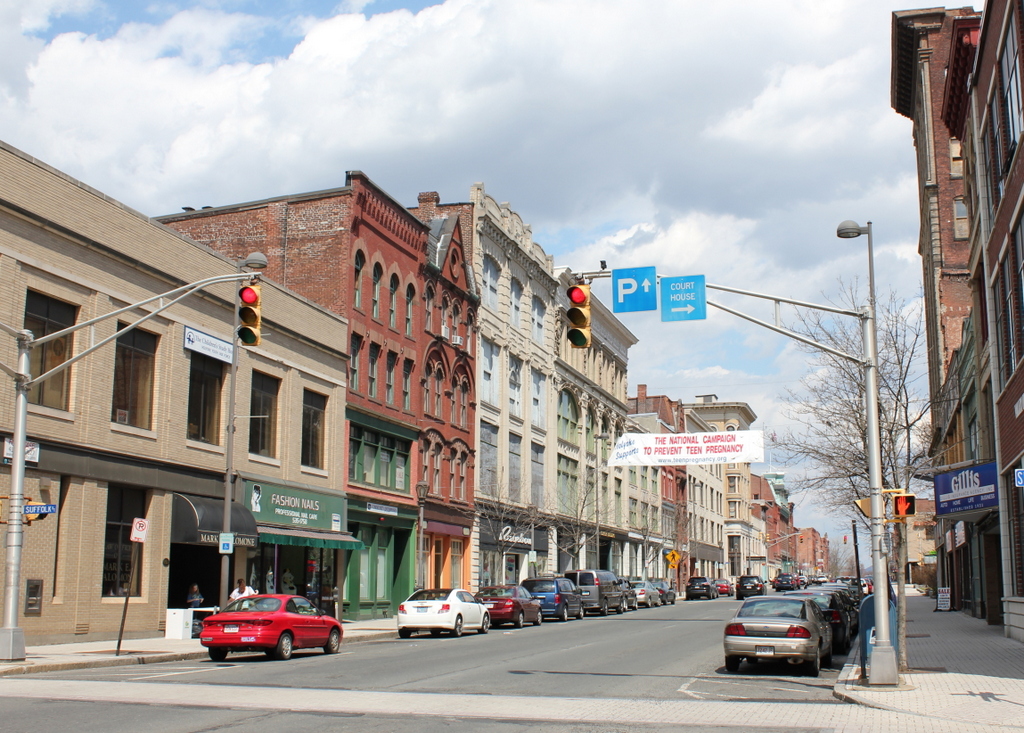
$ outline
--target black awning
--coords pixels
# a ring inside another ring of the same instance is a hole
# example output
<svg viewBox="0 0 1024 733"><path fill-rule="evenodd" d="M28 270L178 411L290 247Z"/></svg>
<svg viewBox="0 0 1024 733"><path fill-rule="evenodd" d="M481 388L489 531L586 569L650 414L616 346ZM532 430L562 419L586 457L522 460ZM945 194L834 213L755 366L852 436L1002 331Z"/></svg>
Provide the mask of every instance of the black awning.
<svg viewBox="0 0 1024 733"><path fill-rule="evenodd" d="M223 524L223 500L175 493L173 497L171 532L171 542L196 545L219 545L219 538ZM243 505L237 502L231 502L231 531L234 535L235 546L255 547L259 544L255 519L250 511Z"/></svg>
<svg viewBox="0 0 1024 733"><path fill-rule="evenodd" d="M360 550L364 548L364 544L349 533L310 529L298 529L267 525L257 525L261 542L282 545L290 545L350 550Z"/></svg>

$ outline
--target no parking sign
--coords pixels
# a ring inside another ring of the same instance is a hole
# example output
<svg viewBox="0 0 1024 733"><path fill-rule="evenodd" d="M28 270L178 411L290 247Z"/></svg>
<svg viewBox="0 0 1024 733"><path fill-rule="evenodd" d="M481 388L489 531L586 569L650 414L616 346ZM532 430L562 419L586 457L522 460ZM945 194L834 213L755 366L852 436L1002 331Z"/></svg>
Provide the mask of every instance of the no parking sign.
<svg viewBox="0 0 1024 733"><path fill-rule="evenodd" d="M130 535L130 540L133 542L143 543L145 542L148 529L148 520L141 518L134 518L132 525L132 531Z"/></svg>

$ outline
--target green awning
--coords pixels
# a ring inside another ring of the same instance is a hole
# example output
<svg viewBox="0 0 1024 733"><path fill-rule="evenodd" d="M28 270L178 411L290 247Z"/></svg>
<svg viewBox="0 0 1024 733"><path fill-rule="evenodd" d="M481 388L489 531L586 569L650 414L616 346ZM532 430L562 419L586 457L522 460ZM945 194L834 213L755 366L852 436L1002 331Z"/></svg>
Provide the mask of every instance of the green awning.
<svg viewBox="0 0 1024 733"><path fill-rule="evenodd" d="M289 528L265 525L257 525L260 542L271 544L314 547L350 550L360 550L364 548L364 544L349 533Z"/></svg>

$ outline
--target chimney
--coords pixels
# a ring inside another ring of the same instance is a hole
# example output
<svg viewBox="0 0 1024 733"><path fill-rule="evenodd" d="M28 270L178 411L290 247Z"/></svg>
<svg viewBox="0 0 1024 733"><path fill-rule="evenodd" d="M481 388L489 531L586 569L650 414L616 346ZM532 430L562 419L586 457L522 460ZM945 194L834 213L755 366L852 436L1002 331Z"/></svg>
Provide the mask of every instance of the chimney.
<svg viewBox="0 0 1024 733"><path fill-rule="evenodd" d="M640 409L640 405L647 397L647 391L646 384L638 384L637 387L637 392L638 410Z"/></svg>
<svg viewBox="0 0 1024 733"><path fill-rule="evenodd" d="M718 396L715 394L707 394L705 395L697 395L696 398L698 401L704 404L711 404L717 401Z"/></svg>
<svg viewBox="0 0 1024 733"><path fill-rule="evenodd" d="M418 194L419 216L420 220L428 222L435 217L437 207L440 202L439 194L436 192L422 192Z"/></svg>

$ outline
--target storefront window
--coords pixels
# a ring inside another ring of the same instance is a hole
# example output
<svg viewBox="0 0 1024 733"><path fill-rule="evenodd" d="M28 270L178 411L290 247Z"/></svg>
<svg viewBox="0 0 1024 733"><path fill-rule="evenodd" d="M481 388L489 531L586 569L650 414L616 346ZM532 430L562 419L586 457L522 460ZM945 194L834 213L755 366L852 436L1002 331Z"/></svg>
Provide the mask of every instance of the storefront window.
<svg viewBox="0 0 1024 733"><path fill-rule="evenodd" d="M454 539L451 542L451 583L452 587L462 587L463 581L463 541Z"/></svg>
<svg viewBox="0 0 1024 733"><path fill-rule="evenodd" d="M130 538L133 519L145 517L146 491L113 485L108 488L102 592L103 596L140 596L142 559L143 555L141 543L131 543ZM133 577L131 570L132 562L132 552L134 544L140 544L135 558L137 567Z"/></svg>
<svg viewBox="0 0 1024 733"><path fill-rule="evenodd" d="M387 580L388 576L387 547L378 547L377 552L376 598L379 600L387 598L388 593L388 584Z"/></svg>

